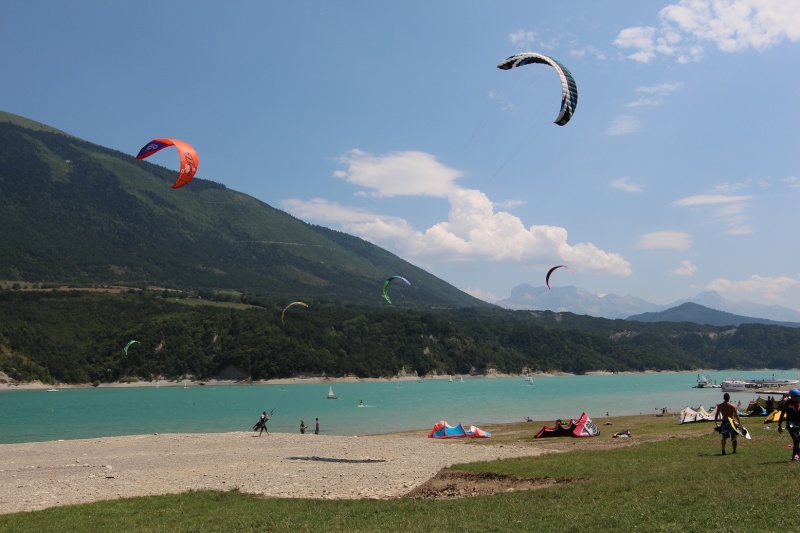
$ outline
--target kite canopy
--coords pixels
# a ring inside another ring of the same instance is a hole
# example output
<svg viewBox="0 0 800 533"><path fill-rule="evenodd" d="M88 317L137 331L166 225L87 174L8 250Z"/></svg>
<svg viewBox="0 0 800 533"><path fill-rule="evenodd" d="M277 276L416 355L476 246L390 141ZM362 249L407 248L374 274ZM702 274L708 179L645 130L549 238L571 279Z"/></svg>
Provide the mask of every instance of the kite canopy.
<svg viewBox="0 0 800 533"><path fill-rule="evenodd" d="M387 290L390 283L395 279L399 279L403 281L410 286L410 282L403 277L398 275L395 275L390 277L384 282L383 287L383 296L390 305L392 303L388 295Z"/></svg>
<svg viewBox="0 0 800 533"><path fill-rule="evenodd" d="M551 275L556 269L561 268L566 268L569 272L574 274L574 273L571 269L571 268L566 265L558 265L553 267L547 272L546 277L546 284L548 289L550 289L549 280Z"/></svg>
<svg viewBox="0 0 800 533"><path fill-rule="evenodd" d="M188 183L194 176L198 170L199 160L197 153L191 145L180 140L163 138L159 138L151 141L141 149L135 159L142 160L163 149L170 146L175 146L179 153L180 159L180 170L177 179L172 186L173 189L177 189Z"/></svg>
<svg viewBox="0 0 800 533"><path fill-rule="evenodd" d="M133 345L134 343L138 343L140 341L134 340L132 340L128 342L124 348L124 352L127 356L129 347Z"/></svg>
<svg viewBox="0 0 800 533"><path fill-rule="evenodd" d="M284 316L286 312L286 310L293 306L298 305L308 308L308 306L306 303L299 301L295 302L293 302L287 305L283 310L281 316L281 321L284 322Z"/></svg>
<svg viewBox="0 0 800 533"><path fill-rule="evenodd" d="M450 438L464 438L468 437L475 438L486 438L491 437L491 433L483 430L472 425L466 430L460 423L456 426L451 426L444 420L435 424L429 434L427 438L441 438L445 439Z"/></svg>
<svg viewBox="0 0 800 533"><path fill-rule="evenodd" d="M536 53L521 53L510 57L499 64L497 67L503 70L508 70L525 65L534 63L549 65L555 69L560 79L562 87L562 99L560 111L555 121L556 124L562 126L568 123L574 113L577 105L578 95L576 83L569 70L562 64L551 57Z"/></svg>
<svg viewBox="0 0 800 533"><path fill-rule="evenodd" d="M600 434L600 430L596 425L588 416L584 411L577 422L573 418L567 424L563 424L561 420L557 420L555 427L543 427L533 438L541 438L567 436L572 437L593 437Z"/></svg>

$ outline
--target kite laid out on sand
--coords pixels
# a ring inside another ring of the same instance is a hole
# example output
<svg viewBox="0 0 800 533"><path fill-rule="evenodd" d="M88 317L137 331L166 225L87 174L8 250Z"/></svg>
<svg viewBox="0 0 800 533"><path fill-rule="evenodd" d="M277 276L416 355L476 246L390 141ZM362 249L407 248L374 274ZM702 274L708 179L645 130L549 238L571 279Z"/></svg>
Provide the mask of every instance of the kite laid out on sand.
<svg viewBox="0 0 800 533"><path fill-rule="evenodd" d="M559 437L563 436L576 437L592 437L600 435L600 431L594 422L590 419L586 413L582 413L578 421L572 419L565 425L561 420L557 420L555 427L543 427L533 438Z"/></svg>
<svg viewBox="0 0 800 533"><path fill-rule="evenodd" d="M163 149L170 146L175 146L179 153L180 159L180 170L177 178L172 187L174 189L180 188L188 183L194 176L198 170L199 160L197 153L192 146L185 142L176 139L158 138L151 141L141 149L136 157L137 160L142 160Z"/></svg>
<svg viewBox="0 0 800 533"><path fill-rule="evenodd" d="M544 64L553 67L557 73L560 79L562 87L562 98L560 111L555 121L557 125L563 126L568 123L575 111L577 105L578 95L577 87L575 81L570 72L565 66L558 61L548 56L536 53L521 53L512 56L501 62L498 66L499 69L508 70L525 65L532 64Z"/></svg>

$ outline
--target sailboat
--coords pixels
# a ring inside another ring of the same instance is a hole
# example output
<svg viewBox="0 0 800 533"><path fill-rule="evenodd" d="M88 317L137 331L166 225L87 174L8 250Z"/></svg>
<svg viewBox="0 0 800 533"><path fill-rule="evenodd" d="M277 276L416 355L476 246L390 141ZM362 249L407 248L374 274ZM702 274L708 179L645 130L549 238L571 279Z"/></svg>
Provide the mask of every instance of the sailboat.
<svg viewBox="0 0 800 533"><path fill-rule="evenodd" d="M450 375L449 378L449 382L453 382L452 375Z"/></svg>
<svg viewBox="0 0 800 533"><path fill-rule="evenodd" d="M338 399L338 396L335 395L333 390L332 386L329 386L329 390L328 394L326 398L329 399Z"/></svg>

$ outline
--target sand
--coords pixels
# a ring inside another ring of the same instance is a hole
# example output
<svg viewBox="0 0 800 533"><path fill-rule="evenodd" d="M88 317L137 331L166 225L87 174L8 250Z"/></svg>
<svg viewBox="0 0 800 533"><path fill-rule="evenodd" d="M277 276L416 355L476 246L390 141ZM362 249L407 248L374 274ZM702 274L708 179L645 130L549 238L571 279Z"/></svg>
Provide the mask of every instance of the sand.
<svg viewBox="0 0 800 533"><path fill-rule="evenodd" d="M400 497L431 478L441 469L453 464L541 454L545 450L521 444L490 445L485 439L478 443L470 439L429 440L424 431L399 434L364 436L339 436L275 433L259 437L256 433L238 432L215 434L162 434L0 445L0 514L37 510L59 506L138 496L178 493L194 490L235 490L267 497L334 499L361 498L382 499Z"/></svg>

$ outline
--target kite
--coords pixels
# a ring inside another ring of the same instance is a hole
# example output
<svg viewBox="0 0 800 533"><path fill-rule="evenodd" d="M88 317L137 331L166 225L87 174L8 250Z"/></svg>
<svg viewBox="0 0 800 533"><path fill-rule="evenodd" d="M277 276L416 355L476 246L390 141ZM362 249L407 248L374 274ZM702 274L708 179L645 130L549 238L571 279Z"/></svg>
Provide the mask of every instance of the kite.
<svg viewBox="0 0 800 533"><path fill-rule="evenodd" d="M547 272L546 279L546 284L549 290L551 288L549 284L549 280L551 275L556 269L561 268L566 268L569 272L574 274L574 272L566 265L558 265L553 267Z"/></svg>
<svg viewBox="0 0 800 533"><path fill-rule="evenodd" d="M163 138L159 138L151 141L141 149L135 159L142 160L159 151L166 147L175 146L179 153L180 159L180 170L177 178L172 187L174 189L180 188L188 183L194 176L198 170L199 160L197 153L191 145L179 140Z"/></svg>
<svg viewBox="0 0 800 533"><path fill-rule="evenodd" d="M388 295L387 290L389 285L392 280L396 279L400 279L410 286L410 282L406 279L399 275L395 275L390 277L386 279L383 285L383 296L390 305L392 303Z"/></svg>
<svg viewBox="0 0 800 533"><path fill-rule="evenodd" d="M132 341L128 342L124 348L124 352L127 356L129 347L135 343L136 343L140 342L136 340L130 340Z"/></svg>
<svg viewBox="0 0 800 533"><path fill-rule="evenodd" d="M550 65L555 69L559 76L562 87L562 100L559 114L554 122L558 125L563 126L567 124L574 113L577 105L578 96L577 87L574 79L568 69L558 61L548 56L536 53L521 53L510 57L500 63L497 67L503 70L507 70L529 64L536 63Z"/></svg>
<svg viewBox="0 0 800 533"><path fill-rule="evenodd" d="M307 304L303 302L297 301L298 302L293 302L287 305L283 310L281 316L281 321L284 322L284 316L287 309L292 306L297 305L301 305L307 308L308 306Z"/></svg>

